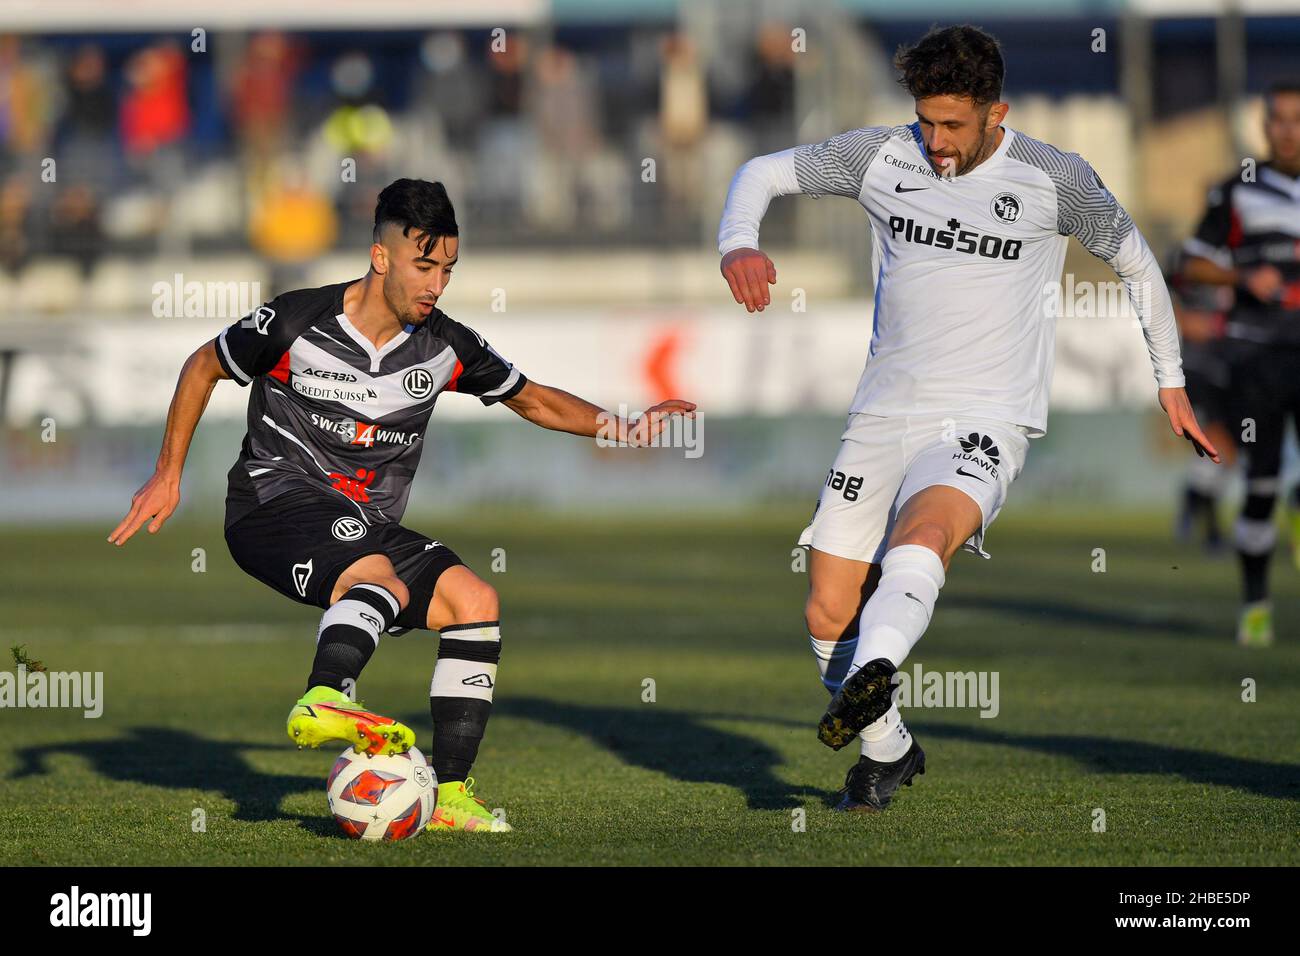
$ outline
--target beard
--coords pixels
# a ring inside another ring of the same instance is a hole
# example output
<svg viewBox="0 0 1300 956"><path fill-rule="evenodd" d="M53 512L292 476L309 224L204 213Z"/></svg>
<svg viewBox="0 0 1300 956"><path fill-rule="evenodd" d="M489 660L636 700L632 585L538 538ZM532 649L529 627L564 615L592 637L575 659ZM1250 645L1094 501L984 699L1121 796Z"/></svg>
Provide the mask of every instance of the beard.
<svg viewBox="0 0 1300 956"><path fill-rule="evenodd" d="M956 165L951 175L961 175L966 173L988 157L993 151L994 134L998 131L996 126L993 131L985 132L981 134L980 138L969 152L950 157L931 157L931 162L935 169L940 175L944 175L945 161L950 161Z"/></svg>
<svg viewBox="0 0 1300 956"><path fill-rule="evenodd" d="M390 281L391 273L385 277L383 288L383 295L388 306L402 326L421 326L426 322L428 317L420 312L413 301L405 298L397 287L395 282Z"/></svg>

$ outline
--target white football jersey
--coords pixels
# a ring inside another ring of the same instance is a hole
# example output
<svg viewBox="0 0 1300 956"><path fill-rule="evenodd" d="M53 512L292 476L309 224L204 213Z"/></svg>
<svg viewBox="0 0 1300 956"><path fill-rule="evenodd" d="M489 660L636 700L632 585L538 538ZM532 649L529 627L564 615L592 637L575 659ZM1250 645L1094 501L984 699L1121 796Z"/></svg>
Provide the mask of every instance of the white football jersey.
<svg viewBox="0 0 1300 956"><path fill-rule="evenodd" d="M1034 438L1045 433L1054 351L1055 299L1070 234L1109 264L1123 280L1142 325L1159 387L1184 385L1174 314L1159 266L1134 224L1086 161L1005 127L1001 144L989 158L964 175L945 177L935 174L926 156L918 124L857 130L747 162L734 178L720 225L719 252L757 246L759 224L772 196L798 193L851 197L867 210L873 237L874 317L867 362L850 411L885 416L957 414L1023 425Z"/></svg>

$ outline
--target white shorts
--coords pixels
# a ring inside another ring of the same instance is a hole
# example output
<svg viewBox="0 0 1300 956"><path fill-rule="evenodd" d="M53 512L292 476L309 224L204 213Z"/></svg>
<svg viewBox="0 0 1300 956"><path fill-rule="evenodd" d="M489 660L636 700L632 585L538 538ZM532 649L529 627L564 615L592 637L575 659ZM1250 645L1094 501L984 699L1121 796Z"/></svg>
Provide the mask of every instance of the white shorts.
<svg viewBox="0 0 1300 956"><path fill-rule="evenodd" d="M1029 441L1024 427L995 421L954 416L883 417L854 412L842 437L840 448L825 482L811 524L803 531L798 543L840 557L872 563L881 561L898 511L913 494L937 484L961 489L979 505L983 518L981 527L962 547L987 558L983 546L984 534L1004 504L1010 484L1023 468Z"/></svg>

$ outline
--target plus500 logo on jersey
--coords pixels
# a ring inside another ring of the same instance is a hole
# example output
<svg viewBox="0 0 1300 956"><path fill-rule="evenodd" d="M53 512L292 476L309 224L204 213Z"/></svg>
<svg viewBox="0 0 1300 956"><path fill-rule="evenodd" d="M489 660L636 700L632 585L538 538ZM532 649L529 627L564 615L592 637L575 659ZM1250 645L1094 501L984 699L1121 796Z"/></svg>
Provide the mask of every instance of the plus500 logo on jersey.
<svg viewBox="0 0 1300 956"><path fill-rule="evenodd" d="M1018 260L1022 246L1022 240L1005 239L992 235L983 235L973 230L960 230L960 223L954 219L948 221L948 229L938 229L932 226L921 227L912 219L899 216L890 216L889 223L892 236L914 244L931 246L992 259Z"/></svg>

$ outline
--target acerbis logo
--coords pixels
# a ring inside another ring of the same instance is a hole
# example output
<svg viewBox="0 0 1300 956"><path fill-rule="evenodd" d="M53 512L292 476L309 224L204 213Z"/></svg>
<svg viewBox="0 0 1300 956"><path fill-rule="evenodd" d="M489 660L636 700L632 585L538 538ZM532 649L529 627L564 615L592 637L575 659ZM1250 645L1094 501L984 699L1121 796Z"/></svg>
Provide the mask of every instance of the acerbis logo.
<svg viewBox="0 0 1300 956"><path fill-rule="evenodd" d="M995 479L998 475L997 466L1000 461L1000 451L994 442L989 436L971 432L967 437L958 437L958 442L963 452L953 454L954 459L972 462L987 471Z"/></svg>
<svg viewBox="0 0 1300 956"><path fill-rule="evenodd" d="M354 375L349 373L325 370L315 369L308 367L301 370L300 374L308 375L324 379L343 382L356 382L358 378Z"/></svg>
<svg viewBox="0 0 1300 956"><path fill-rule="evenodd" d="M403 388L408 395L414 399L421 400L428 398L432 394L434 387L434 380L432 374L425 368L415 368L407 372L403 378L402 383Z"/></svg>
<svg viewBox="0 0 1300 956"><path fill-rule="evenodd" d="M364 537L367 531L365 523L354 517L346 516L337 519L332 526L332 533L335 538L342 541L351 541Z"/></svg>
<svg viewBox="0 0 1300 956"><path fill-rule="evenodd" d="M307 584L313 572L313 559L293 565L292 570L292 575L295 587L300 596L305 598Z"/></svg>
<svg viewBox="0 0 1300 956"><path fill-rule="evenodd" d="M1016 194L1009 192L1002 192L995 196L991 203L991 211L994 216L1001 221L1008 224L1016 222L1021 216L1023 209L1022 201Z"/></svg>
<svg viewBox="0 0 1300 956"><path fill-rule="evenodd" d="M486 673L480 673L462 680L462 685L473 686L487 688L493 688L493 683L491 677Z"/></svg>
<svg viewBox="0 0 1300 956"><path fill-rule="evenodd" d="M1019 259L1023 241L1016 239L1004 239L998 236L960 228L961 224L955 217L946 222L947 229L919 225L914 219L891 215L888 220L892 236L909 242L986 258L1013 261Z"/></svg>

